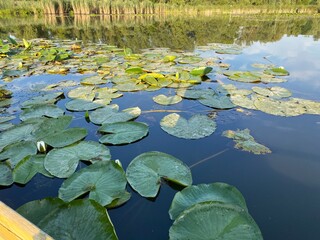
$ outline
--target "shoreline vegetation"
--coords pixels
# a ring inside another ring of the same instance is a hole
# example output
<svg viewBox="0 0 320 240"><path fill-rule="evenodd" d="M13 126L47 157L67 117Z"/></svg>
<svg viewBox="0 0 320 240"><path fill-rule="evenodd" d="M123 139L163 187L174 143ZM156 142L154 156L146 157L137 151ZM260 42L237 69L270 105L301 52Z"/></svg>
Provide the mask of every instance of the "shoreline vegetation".
<svg viewBox="0 0 320 240"><path fill-rule="evenodd" d="M161 14L159 15L176 14L199 15L210 16L216 14L320 14L320 0L248 0L244 1L230 0L219 0L215 1L209 0L141 0L60 0L14 0L10 1L4 0L0 0L0 17L35 15L67 15L71 16L76 15L122 15L126 14L135 15L142 15Z"/></svg>

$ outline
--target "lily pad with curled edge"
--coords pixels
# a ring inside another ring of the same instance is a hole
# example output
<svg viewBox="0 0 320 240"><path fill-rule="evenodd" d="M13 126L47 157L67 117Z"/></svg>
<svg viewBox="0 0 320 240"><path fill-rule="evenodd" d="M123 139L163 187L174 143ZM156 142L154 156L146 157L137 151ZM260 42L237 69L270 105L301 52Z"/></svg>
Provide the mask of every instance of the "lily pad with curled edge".
<svg viewBox="0 0 320 240"><path fill-rule="evenodd" d="M261 111L269 114L288 117L293 116L298 116L306 113L306 109L303 104L301 104L297 101L295 101L291 99L287 101L282 101L269 98L260 96L262 97L259 97L255 98L254 103L257 109Z"/></svg>
<svg viewBox="0 0 320 240"><path fill-rule="evenodd" d="M109 144L117 145L122 144L126 144L134 142L139 140L145 137L148 133L148 125L144 123L138 122L134 122L130 121L132 122L119 122L107 124L103 124L98 130L99 132L106 133L106 134L102 136L99 140L99 142Z"/></svg>
<svg viewBox="0 0 320 240"><path fill-rule="evenodd" d="M171 96L166 96L162 94L156 96L154 96L153 99L155 102L161 105L172 105L178 103L182 101L182 98L181 97L177 95Z"/></svg>
<svg viewBox="0 0 320 240"><path fill-rule="evenodd" d="M0 163L0 186L10 186L13 182L12 170L11 169L8 165L4 163Z"/></svg>
<svg viewBox="0 0 320 240"><path fill-rule="evenodd" d="M87 136L88 132L87 133L87 129L83 128L72 128L64 130L63 130L59 132L51 134L43 138L42 140L49 145L55 148L58 148L67 146L79 141Z"/></svg>
<svg viewBox="0 0 320 240"><path fill-rule="evenodd" d="M66 109L70 110L71 111L87 111L92 110L105 106L104 104L98 103L94 101L89 101L82 99L74 99L66 103Z"/></svg>
<svg viewBox="0 0 320 240"><path fill-rule="evenodd" d="M197 76L203 76L211 72L213 68L211 67L198 67L200 68L195 68L190 71L190 74Z"/></svg>
<svg viewBox="0 0 320 240"><path fill-rule="evenodd" d="M286 98L291 96L292 94L289 90L281 87L275 86L276 87L266 88L256 87L252 87L252 90L256 93L263 96L268 97L274 98L275 99Z"/></svg>
<svg viewBox="0 0 320 240"><path fill-rule="evenodd" d="M57 177L62 178L67 178L71 176L75 171L77 167L80 160L93 162L97 161L106 160L110 160L111 157L109 149L105 146L96 142L90 141L82 141L82 142L69 146L62 148L53 149L46 155L44 163L45 169L51 174Z"/></svg>
<svg viewBox="0 0 320 240"><path fill-rule="evenodd" d="M250 135L250 130L248 129L243 129L245 130L240 130L234 131L230 130L224 131L222 135L229 138L233 139L236 143L235 148L254 153L255 154L262 154L271 153L271 150L267 147L263 145L256 142L252 135Z"/></svg>
<svg viewBox="0 0 320 240"><path fill-rule="evenodd" d="M134 67L130 67L125 70L126 73L131 74L139 74L143 73L143 69L141 67L133 66Z"/></svg>
<svg viewBox="0 0 320 240"><path fill-rule="evenodd" d="M199 139L211 135L216 129L216 122L209 118L208 116L204 115L197 114L193 116L188 120L175 113L173 113L164 117L160 122L161 128L167 133L176 137L187 139Z"/></svg>
<svg viewBox="0 0 320 240"><path fill-rule="evenodd" d="M289 72L285 69L282 67L273 67L275 68L271 68L264 70L264 73L269 74L275 76L288 76L289 74Z"/></svg>
<svg viewBox="0 0 320 240"><path fill-rule="evenodd" d="M168 154L161 152L152 151L141 154L132 160L127 168L126 173L127 178L129 183L134 190L138 192L141 196L146 197L156 197L160 187L161 183L161 178L175 183L184 186L188 186L192 184L192 178L190 169L183 162L176 158Z"/></svg>
<svg viewBox="0 0 320 240"><path fill-rule="evenodd" d="M38 173L40 173L48 177L52 177L52 176L44 167L44 163L45 155L35 155L31 156L28 156L21 160L14 169L13 172L13 176L14 182L22 184L26 184L27 183Z"/></svg>
<svg viewBox="0 0 320 240"><path fill-rule="evenodd" d="M51 93L43 95L38 96L30 99L22 103L21 106L25 108L30 107L34 105L49 104L54 104L63 94L63 92L54 92L56 93Z"/></svg>
<svg viewBox="0 0 320 240"><path fill-rule="evenodd" d="M125 173L123 169L118 164L113 161L101 161L103 162L98 162L80 170L64 181L59 190L59 197L66 202L69 202L85 194L89 193L89 198L96 201L103 206L109 205L115 200L121 198L126 192L126 187L127 181Z"/></svg>
<svg viewBox="0 0 320 240"><path fill-rule="evenodd" d="M202 202L213 201L235 205L242 208L242 209L247 210L247 206L246 205L245 200L240 191L234 187L225 183L212 183L210 184L202 184L189 186L180 191L175 194L174 198L170 207L169 214L171 219L174 220L185 210L189 208L194 205Z"/></svg>
<svg viewBox="0 0 320 240"><path fill-rule="evenodd" d="M19 118L23 121L25 121L32 118L37 118L42 117L44 116L53 118L57 118L63 115L64 114L64 110L61 109L55 105L36 105L29 108L24 109L22 113L20 114Z"/></svg>
<svg viewBox="0 0 320 240"><path fill-rule="evenodd" d="M27 156L30 155L35 155L37 152L37 148L35 143L31 141L20 141L22 142L17 142L10 145L4 148L2 152L0 154L0 161L7 160L7 161L11 167L12 168L13 168L23 159Z"/></svg>
<svg viewBox="0 0 320 240"><path fill-rule="evenodd" d="M199 203L189 208L180 214L171 227L169 231L169 240L185 240L189 239L198 240L225 239L226 240L262 240L263 238L259 228L253 219L246 210L236 206L217 202L202 202L204 203Z"/></svg>
<svg viewBox="0 0 320 240"><path fill-rule="evenodd" d="M230 109L234 107L236 107L235 106L230 99L230 97L228 96L210 95L204 95L202 98L198 99L199 102L204 105L212 108L221 109Z"/></svg>
<svg viewBox="0 0 320 240"><path fill-rule="evenodd" d="M75 200L69 203L65 203L61 199L55 198L47 198L45 199L32 201L23 205L17 209L18 213L26 218L55 239L75 239L80 240L97 239L116 240L118 239L113 225L105 208L93 200L87 199ZM39 234L41 237L41 232Z"/></svg>
<svg viewBox="0 0 320 240"><path fill-rule="evenodd" d="M107 106L103 108L96 109L96 110L89 113L89 115L90 121L96 124L102 124L120 122L125 122L133 119L138 117L141 113L141 109L139 107L129 108L125 109L120 112L118 112L118 107L117 105L115 106Z"/></svg>

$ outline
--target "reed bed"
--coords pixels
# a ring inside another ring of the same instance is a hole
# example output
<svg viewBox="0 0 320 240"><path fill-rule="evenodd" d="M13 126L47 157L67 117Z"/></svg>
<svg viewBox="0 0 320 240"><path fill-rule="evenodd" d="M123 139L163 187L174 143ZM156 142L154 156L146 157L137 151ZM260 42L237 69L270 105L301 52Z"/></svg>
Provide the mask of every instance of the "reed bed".
<svg viewBox="0 0 320 240"><path fill-rule="evenodd" d="M276 13L283 14L295 14L299 13L306 14L316 14L320 12L320 5L289 5L281 4L261 5L257 6L236 4L232 5L212 5L203 3L198 5L174 4L170 1L163 3L153 0L0 0L0 15L19 15L19 13L34 14L42 13L49 15L133 15L143 15L156 14L160 15L165 14L182 14L211 16L215 14L272 14Z"/></svg>

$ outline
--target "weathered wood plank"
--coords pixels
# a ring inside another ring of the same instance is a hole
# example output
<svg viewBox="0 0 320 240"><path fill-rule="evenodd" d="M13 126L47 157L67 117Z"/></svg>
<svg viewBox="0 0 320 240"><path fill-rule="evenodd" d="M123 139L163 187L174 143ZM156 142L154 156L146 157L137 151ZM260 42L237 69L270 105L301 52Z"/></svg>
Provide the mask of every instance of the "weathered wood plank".
<svg viewBox="0 0 320 240"><path fill-rule="evenodd" d="M23 217L12 209L0 201L0 239L21 240L21 239L26 240L32 240L36 239L47 240L53 240L53 238L48 235L36 226Z"/></svg>

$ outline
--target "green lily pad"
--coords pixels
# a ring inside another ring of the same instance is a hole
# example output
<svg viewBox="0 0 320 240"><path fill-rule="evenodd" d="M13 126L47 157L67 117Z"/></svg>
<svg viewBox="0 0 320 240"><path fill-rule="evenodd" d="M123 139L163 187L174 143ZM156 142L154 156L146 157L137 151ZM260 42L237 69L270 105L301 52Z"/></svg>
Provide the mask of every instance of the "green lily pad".
<svg viewBox="0 0 320 240"><path fill-rule="evenodd" d="M105 106L107 107L97 109L89 114L90 121L96 124L102 124L119 122L123 122L131 120L138 117L141 113L141 109L137 107L124 109L120 112L118 112L118 105L117 107L111 106Z"/></svg>
<svg viewBox="0 0 320 240"><path fill-rule="evenodd" d="M106 209L96 202L92 200L86 199L72 201L71 203L65 203L61 200L56 198L49 198L30 202L29 202L17 209L18 213L19 213L55 239L75 239L80 240L97 239L116 240L118 239L112 223Z"/></svg>
<svg viewBox="0 0 320 240"><path fill-rule="evenodd" d="M217 93L214 90L210 89L179 89L176 91L177 95L178 95L184 98L191 99L199 99L203 97L204 96L209 95L213 95Z"/></svg>
<svg viewBox="0 0 320 240"><path fill-rule="evenodd" d="M235 148L254 153L255 154L262 154L271 153L271 150L267 147L263 145L256 142L254 138L250 135L250 131L249 129L245 129L243 130L239 130L235 131L229 130L223 132L223 136L233 139L236 143Z"/></svg>
<svg viewBox="0 0 320 240"><path fill-rule="evenodd" d="M182 101L182 98L181 97L177 95L171 96L166 96L162 94L156 96L154 96L153 99L155 102L161 105L172 105L178 103Z"/></svg>
<svg viewBox="0 0 320 240"><path fill-rule="evenodd" d="M79 141L84 138L85 138L87 134L87 130L84 128L69 128L71 129L64 130L54 134L49 135L43 139L44 142L53 147L58 148L67 146Z"/></svg>
<svg viewBox="0 0 320 240"><path fill-rule="evenodd" d="M146 136L148 133L148 125L144 123L138 122L115 122L117 123L104 124L97 130L99 131L107 134L103 136L99 139L99 142L103 143L114 144L112 145L126 144L134 142L139 140Z"/></svg>
<svg viewBox="0 0 320 240"><path fill-rule="evenodd" d="M10 186L13 182L12 170L11 169L8 165L4 163L0 163L0 186Z"/></svg>
<svg viewBox="0 0 320 240"><path fill-rule="evenodd" d="M86 77L84 78L79 82L83 85L95 85L104 84L108 82L105 80L100 76L92 76L90 77Z"/></svg>
<svg viewBox="0 0 320 240"><path fill-rule="evenodd" d="M210 95L203 95L198 101L202 104L206 106L218 109L229 109L235 107L235 106L232 102L229 96Z"/></svg>
<svg viewBox="0 0 320 240"><path fill-rule="evenodd" d="M16 143L25 140L29 140L33 137L31 137L31 133L35 130L35 125L31 124L19 124L1 133L0 134L0 150L5 147L13 143Z"/></svg>
<svg viewBox="0 0 320 240"><path fill-rule="evenodd" d="M198 63L204 59L202 57L192 56L185 56L183 57L182 57L178 59L178 63L183 64L191 64Z"/></svg>
<svg viewBox="0 0 320 240"><path fill-rule="evenodd" d="M66 103L66 108L71 111L87 111L96 109L104 106L104 105L95 101L89 101L82 99L75 99Z"/></svg>
<svg viewBox="0 0 320 240"><path fill-rule="evenodd" d="M95 97L94 86L80 86L80 87L73 89L68 92L68 97L72 99L81 99L89 101L93 101L94 97Z"/></svg>
<svg viewBox="0 0 320 240"><path fill-rule="evenodd" d="M132 160L129 165L126 171L127 178L129 183L134 190L138 192L141 196L146 197L155 197L159 190L161 183L161 178L168 180L183 186L188 186L192 184L192 178L190 170L183 162L176 158L168 154L154 151L155 152L148 152L141 154Z"/></svg>
<svg viewBox="0 0 320 240"><path fill-rule="evenodd" d="M263 96L268 97L274 98L277 99L290 97L292 94L289 90L284 88L275 86L276 87L266 88L256 87L252 87L252 90L256 93Z"/></svg>
<svg viewBox="0 0 320 240"><path fill-rule="evenodd" d="M225 183L212 183L210 184L202 184L189 186L185 188L181 191L175 194L174 198L170 207L169 214L171 219L174 220L185 210L196 204L203 202L211 201L215 201L223 203L232 204L242 208L242 209L247 210L247 208L244 197L242 195L239 190L232 186Z"/></svg>
<svg viewBox="0 0 320 240"><path fill-rule="evenodd" d="M143 73L143 69L140 67L130 67L126 69L125 72L129 74L139 74Z"/></svg>
<svg viewBox="0 0 320 240"><path fill-rule="evenodd" d="M259 228L251 216L244 210L235 206L216 202L205 202L203 203L199 203L185 210L174 222L169 231L169 240L186 240L188 239L199 240L223 239L228 240L262 240L263 238Z"/></svg>
<svg viewBox="0 0 320 240"><path fill-rule="evenodd" d="M299 108L303 107L304 108L306 112L304 113L309 114L315 114L320 115L320 102L318 102L310 100L303 99L297 98L292 98L291 101L296 103L299 104L300 107Z"/></svg>
<svg viewBox="0 0 320 240"><path fill-rule="evenodd" d="M298 102L291 99L287 101L282 101L269 98L260 96L262 97L259 97L255 98L254 103L255 107L259 110L266 113L274 115L289 117L292 116L296 116L301 115L306 113L306 109L303 104L301 104Z"/></svg>
<svg viewBox="0 0 320 240"><path fill-rule="evenodd" d="M21 106L25 108L30 107L36 105L50 104L54 104L58 99L60 97L63 95L63 92L54 92L56 93L52 93L39 96L33 98L22 103Z"/></svg>
<svg viewBox="0 0 320 240"><path fill-rule="evenodd" d="M14 182L20 183L21 184L25 184L29 182L37 173L40 173L48 177L53 177L50 173L46 171L44 167L44 163L45 155L36 155L32 156L28 156L26 157L21 161L20 161L14 169L13 172L13 176Z"/></svg>
<svg viewBox="0 0 320 240"><path fill-rule="evenodd" d="M63 115L64 114L64 110L61 109L54 105L36 105L29 108L25 109L24 110L19 116L22 121L33 118L38 118L44 116L49 117L56 118Z"/></svg>
<svg viewBox="0 0 320 240"><path fill-rule="evenodd" d="M166 116L161 120L160 124L162 129L169 134L180 138L191 139L197 139L205 137L211 135L216 129L216 122L211 119L205 115L198 114L193 116L188 120L175 113L173 113Z"/></svg>
<svg viewBox="0 0 320 240"><path fill-rule="evenodd" d="M54 176L61 178L67 178L71 176L75 171L77 167L80 160L86 161L90 161L109 160L111 158L109 149L103 145L96 142L90 141L82 141L80 143L62 148L52 150L46 155L44 163L45 168L48 172Z"/></svg>
<svg viewBox="0 0 320 240"><path fill-rule="evenodd" d="M117 84L113 87L115 88L119 90L119 91L128 92L132 92L144 90L144 89L148 87L147 86L146 84L142 84L131 81L132 82L127 82L119 84Z"/></svg>
<svg viewBox="0 0 320 240"><path fill-rule="evenodd" d="M213 68L211 67L198 67L200 68L196 68L190 71L191 74L197 76L203 76L211 72Z"/></svg>
<svg viewBox="0 0 320 240"><path fill-rule="evenodd" d="M56 118L43 118L38 120L42 120L41 121L34 132L33 135L36 141L41 141L45 138L49 136L54 135L62 131L67 128L70 124L73 118L72 116L68 115L63 115L63 116Z"/></svg>
<svg viewBox="0 0 320 240"><path fill-rule="evenodd" d="M11 164L9 165L13 168L23 159L27 156L31 155L35 155L37 152L37 148L34 142L30 141L22 141L10 145L4 148L3 150L0 154L0 161L2 160L6 160Z"/></svg>
<svg viewBox="0 0 320 240"><path fill-rule="evenodd" d="M255 105L254 104L254 99L250 98L252 97L241 95L235 94L230 96L230 101L231 99L232 103L238 106L249 109L253 109L255 110L257 109Z"/></svg>
<svg viewBox="0 0 320 240"><path fill-rule="evenodd" d="M118 164L113 161L101 161L93 164L75 173L71 177L64 181L62 185L59 190L59 197L66 202L69 202L89 192L89 198L96 201L103 206L110 204L115 200L120 198L126 191L125 189L127 181L126 176L124 171Z"/></svg>
<svg viewBox="0 0 320 240"><path fill-rule="evenodd" d="M230 71L226 71L222 73L227 76L230 79L236 81L250 83L256 83L261 82L261 79L260 74L259 74L252 72Z"/></svg>
<svg viewBox="0 0 320 240"><path fill-rule="evenodd" d="M265 70L264 73L269 74L275 76L288 76L289 74L289 72L285 69L282 67L276 67L274 68L270 68Z"/></svg>

